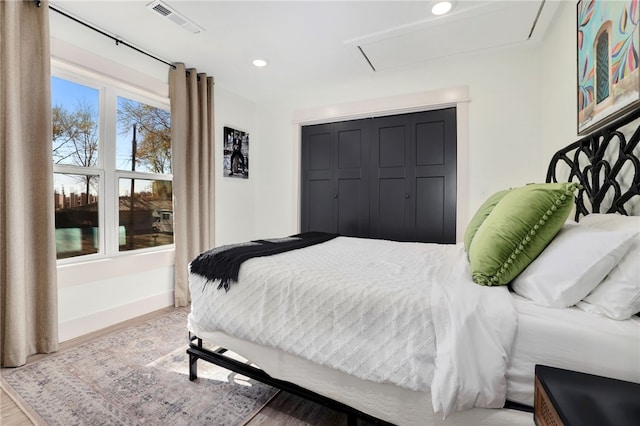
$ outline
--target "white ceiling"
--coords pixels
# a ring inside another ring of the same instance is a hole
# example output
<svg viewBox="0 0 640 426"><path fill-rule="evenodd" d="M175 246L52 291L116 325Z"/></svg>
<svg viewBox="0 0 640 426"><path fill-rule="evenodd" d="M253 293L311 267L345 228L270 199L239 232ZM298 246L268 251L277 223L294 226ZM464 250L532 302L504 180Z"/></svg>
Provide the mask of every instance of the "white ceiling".
<svg viewBox="0 0 640 426"><path fill-rule="evenodd" d="M169 7L205 30L194 34L146 7L152 0L115 1L75 0L51 0L52 6L169 62L182 62L215 77L216 83L250 100L259 101L304 87L339 83L413 66L421 66L436 58L532 43L542 38L558 6L557 1L529 0L455 1L453 12L443 17L432 16L429 10L434 1L241 1L165 0ZM267 58L270 64L260 70L250 63L256 57ZM368 64L364 52L376 71Z"/></svg>

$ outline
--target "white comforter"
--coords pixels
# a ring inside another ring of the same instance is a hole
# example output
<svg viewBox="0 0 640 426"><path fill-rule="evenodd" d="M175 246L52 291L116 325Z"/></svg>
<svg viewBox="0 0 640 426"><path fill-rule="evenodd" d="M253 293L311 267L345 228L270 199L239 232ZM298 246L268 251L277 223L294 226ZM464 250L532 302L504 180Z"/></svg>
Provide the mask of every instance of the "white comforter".
<svg viewBox="0 0 640 426"><path fill-rule="evenodd" d="M431 391L434 411L444 414L472 407L502 407L506 397L506 371L508 358L516 327L517 315L507 289L482 287L472 283L463 245L441 245L339 237L324 243L272 256L248 260L241 266L238 283L233 283L228 292L217 290L217 283L207 283L204 277L192 274L189 281L193 304L188 323L191 331L219 331L260 344L275 347L323 365L340 370L366 380L391 383L417 391Z"/></svg>

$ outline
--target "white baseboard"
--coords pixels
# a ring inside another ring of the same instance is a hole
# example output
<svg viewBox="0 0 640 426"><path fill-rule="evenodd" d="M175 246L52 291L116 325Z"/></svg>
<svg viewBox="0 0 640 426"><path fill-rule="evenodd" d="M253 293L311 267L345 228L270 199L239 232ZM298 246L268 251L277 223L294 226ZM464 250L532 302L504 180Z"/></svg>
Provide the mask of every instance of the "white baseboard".
<svg viewBox="0 0 640 426"><path fill-rule="evenodd" d="M81 317L59 323L59 341L62 342L91 333L136 317L150 313L154 311L174 305L174 292L162 293L146 298Z"/></svg>

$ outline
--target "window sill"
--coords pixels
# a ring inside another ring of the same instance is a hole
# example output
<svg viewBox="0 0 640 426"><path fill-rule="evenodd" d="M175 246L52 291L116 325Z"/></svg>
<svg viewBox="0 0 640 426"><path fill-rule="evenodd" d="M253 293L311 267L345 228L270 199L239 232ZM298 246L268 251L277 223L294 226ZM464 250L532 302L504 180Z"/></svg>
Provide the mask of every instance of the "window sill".
<svg viewBox="0 0 640 426"><path fill-rule="evenodd" d="M162 250L131 254L124 254L116 256L68 264L62 264L57 266L58 288L70 287L84 284L91 282L99 281L174 265L175 263L175 249L173 247Z"/></svg>

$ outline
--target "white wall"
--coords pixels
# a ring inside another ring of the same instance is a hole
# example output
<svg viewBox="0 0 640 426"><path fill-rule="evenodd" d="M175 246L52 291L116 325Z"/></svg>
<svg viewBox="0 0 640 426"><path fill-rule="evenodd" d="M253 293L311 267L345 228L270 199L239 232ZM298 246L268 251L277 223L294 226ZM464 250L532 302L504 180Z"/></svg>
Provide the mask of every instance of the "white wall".
<svg viewBox="0 0 640 426"><path fill-rule="evenodd" d="M469 88L469 191L464 196L472 213L489 194L506 187L544 180L546 167L541 148L541 79L540 45L485 53L430 62L418 69L364 75L363 79L339 86L311 88L271 103L261 104L257 130L262 134L261 144L265 145L263 162L273 167L274 171L269 181L258 181L256 204L259 215L256 219L256 235L295 232L292 226L298 201L291 191L288 195L279 193L294 187L294 180L300 178L289 173L291 163L299 160L292 155L295 150L295 127L292 123L295 112L321 106L338 106L345 103L464 86ZM276 202L267 193L277 187Z"/></svg>
<svg viewBox="0 0 640 426"><path fill-rule="evenodd" d="M214 98L215 110L216 163L215 182L215 239L216 245L226 244L254 239L255 232L254 219L256 215L257 207L255 196L258 187L257 183L266 179L259 166L262 162L261 137L256 131L256 111L253 103L230 92L222 87L216 85ZM244 131L249 133L249 179L227 177L223 176L222 160L223 144L223 130L225 126Z"/></svg>
<svg viewBox="0 0 640 426"><path fill-rule="evenodd" d="M294 115L299 111L465 86L469 93L468 116L469 143L468 190L464 196L471 214L489 194L506 187L544 180L548 161L553 151L575 140L575 9L572 4L562 4L548 34L541 43L522 46L516 48L428 62L418 69L363 74L359 80L331 87L312 87L303 92L285 93L278 99L256 104L238 96L220 85L215 86L216 154L221 156L223 127L230 126L250 133L250 176L248 180L222 177L222 157L216 159L216 245L296 232L298 199L295 193L299 177L295 171L297 162L297 124L293 123ZM170 305L173 286L173 254L169 252L132 267L125 258L115 262L59 270L59 315L63 340ZM85 30L74 28L54 13L51 26L52 36L89 51L97 52L129 67L127 75L142 84L150 84L159 92L166 90L167 67ZM69 55L78 54L77 48L66 45L57 51ZM102 59L95 57L88 62L104 69Z"/></svg>
<svg viewBox="0 0 640 426"><path fill-rule="evenodd" d="M58 296L59 340L65 341L162 308L173 305L173 285L174 267L173 250L165 250L160 252L123 256L75 264L71 264L58 267Z"/></svg>
<svg viewBox="0 0 640 426"><path fill-rule="evenodd" d="M577 93L576 12L575 5L570 2L562 2L555 16L544 43L541 54L542 70L542 84L540 88L542 92L541 104L542 118L542 132L540 140L542 144L542 155L544 159L550 158L559 149L578 139L577 132Z"/></svg>

